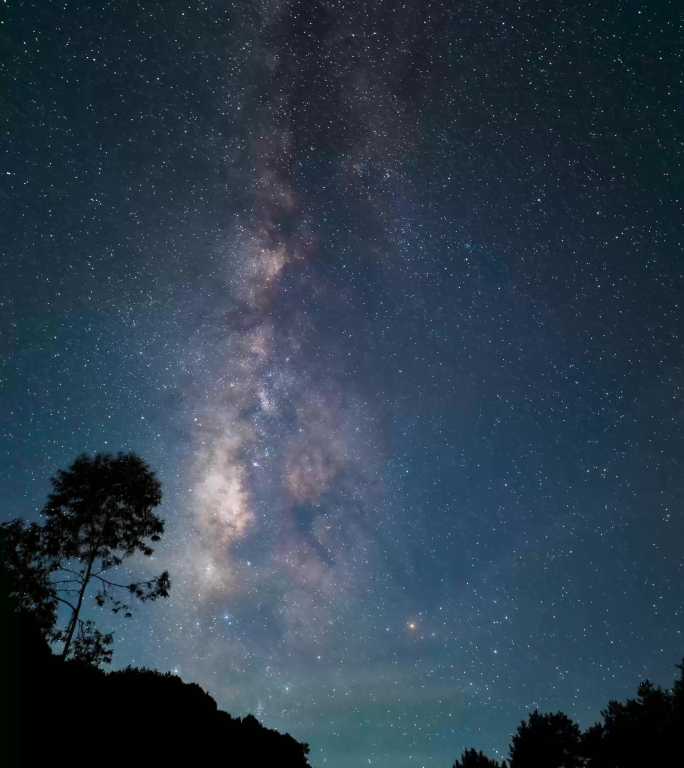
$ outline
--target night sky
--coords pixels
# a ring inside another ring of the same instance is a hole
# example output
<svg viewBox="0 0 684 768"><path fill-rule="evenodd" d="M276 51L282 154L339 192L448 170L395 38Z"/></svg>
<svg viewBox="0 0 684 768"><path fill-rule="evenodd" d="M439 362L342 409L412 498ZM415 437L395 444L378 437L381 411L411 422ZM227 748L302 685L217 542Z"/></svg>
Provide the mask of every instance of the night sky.
<svg viewBox="0 0 684 768"><path fill-rule="evenodd" d="M631 695L643 676L668 685L684 652L684 443L682 423L684 261L678 191L682 188L681 53L676 3L386 0L4 1L0 29L0 516L36 519L54 473L84 451L137 451L162 481L167 532L153 560L135 564L135 573L171 571L172 596L123 619L92 613L115 632L114 666L147 665L201 683L233 715L256 714L263 722L311 743L315 768L449 766L467 745L503 756L511 734L530 709L564 710L586 727L609 699Z"/></svg>

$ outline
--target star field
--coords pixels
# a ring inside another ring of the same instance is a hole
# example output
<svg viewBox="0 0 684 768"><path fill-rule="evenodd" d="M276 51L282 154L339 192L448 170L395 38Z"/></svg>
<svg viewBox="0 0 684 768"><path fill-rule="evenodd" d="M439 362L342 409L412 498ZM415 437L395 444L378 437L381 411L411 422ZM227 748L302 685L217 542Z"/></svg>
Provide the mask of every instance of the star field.
<svg viewBox="0 0 684 768"><path fill-rule="evenodd" d="M150 568L171 571L172 595L124 620L98 617L115 631L114 665L145 664L200 683L233 715L250 713L312 745L312 766L449 766L467 745L502 757L512 731L530 709L563 710L588 726L609 698L624 698L643 677L668 685L684 644L682 372L681 123L681 32L674 2L585 3L298 0L88 3L7 0L0 12L0 203L0 481L5 517L36 518L53 473L81 452L135 450L155 468L162 482L167 530Z"/></svg>

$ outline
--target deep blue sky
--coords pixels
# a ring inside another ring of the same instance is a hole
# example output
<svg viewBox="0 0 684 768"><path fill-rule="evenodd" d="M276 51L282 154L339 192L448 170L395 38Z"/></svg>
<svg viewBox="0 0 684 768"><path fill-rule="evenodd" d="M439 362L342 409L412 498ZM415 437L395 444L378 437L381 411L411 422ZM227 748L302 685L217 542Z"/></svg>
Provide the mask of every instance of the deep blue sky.
<svg viewBox="0 0 684 768"><path fill-rule="evenodd" d="M667 685L684 650L682 367L681 135L678 30L675 3L403 2L218 2L7 2L2 10L0 69L0 428L2 516L36 518L52 474L82 451L137 450L156 469L164 486L167 533L152 568L170 568L173 597L116 625L115 663L171 669L204 686L234 715L253 711L265 722L311 743L313 766L447 767L466 745L503 755L511 732L531 708L562 709L587 726L610 697L625 697L645 675Z"/></svg>

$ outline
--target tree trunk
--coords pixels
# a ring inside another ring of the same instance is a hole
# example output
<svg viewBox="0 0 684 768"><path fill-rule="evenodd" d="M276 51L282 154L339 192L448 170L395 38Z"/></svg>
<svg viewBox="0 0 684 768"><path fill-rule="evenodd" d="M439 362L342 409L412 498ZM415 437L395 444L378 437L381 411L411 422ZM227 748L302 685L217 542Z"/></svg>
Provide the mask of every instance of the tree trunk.
<svg viewBox="0 0 684 768"><path fill-rule="evenodd" d="M88 564L86 572L84 575L78 599L70 621L68 627L63 649L61 655L62 660L66 659L73 637L76 627L85 592L90 579L95 556L93 555Z"/></svg>

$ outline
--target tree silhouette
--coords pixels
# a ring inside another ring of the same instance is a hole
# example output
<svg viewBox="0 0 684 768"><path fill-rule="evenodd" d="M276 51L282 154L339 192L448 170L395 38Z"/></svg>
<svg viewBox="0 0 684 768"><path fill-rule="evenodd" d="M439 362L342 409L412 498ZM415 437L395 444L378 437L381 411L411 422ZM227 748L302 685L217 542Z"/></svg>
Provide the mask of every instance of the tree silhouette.
<svg viewBox="0 0 684 768"><path fill-rule="evenodd" d="M584 734L583 749L589 768L637 768L646 765L684 764L684 667L679 665L680 676L670 692L645 680L639 687L637 697L623 702L611 701L603 712L603 722L593 726Z"/></svg>
<svg viewBox="0 0 684 768"><path fill-rule="evenodd" d="M528 720L521 723L513 737L510 752L510 768L579 768L582 763L580 754L581 734L579 726L562 712L543 714L535 710L529 716Z"/></svg>
<svg viewBox="0 0 684 768"><path fill-rule="evenodd" d="M488 757L483 752L472 749L466 749L460 758L455 761L453 768L502 768L502 764Z"/></svg>
<svg viewBox="0 0 684 768"><path fill-rule="evenodd" d="M161 500L160 484L149 466L134 453L114 455L108 454L80 455L68 470L60 470L51 480L53 489L43 510L44 525L28 524L16 520L1 526L6 548L13 553L8 563L13 593L23 607L33 613L42 629L51 640L62 643L61 656L81 659L97 664L110 662L112 635L100 633L92 621L80 617L88 591L93 592L96 605L131 617L131 607L121 595L145 601L168 596L170 581L167 571L149 580L127 583L111 578L112 572L136 552L149 556L154 552L149 543L159 541L164 529L164 522L152 512ZM63 628L57 628L58 605L66 607L68 618Z"/></svg>
<svg viewBox="0 0 684 768"><path fill-rule="evenodd" d="M44 636L48 636L56 622L56 612L58 604L50 576L42 555L42 527L34 523L27 525L22 520L14 520L0 525L0 561L3 565L3 579L7 592L11 596L19 611L31 617L31 621L38 627Z"/></svg>
<svg viewBox="0 0 684 768"><path fill-rule="evenodd" d="M551 714L531 713L527 721L522 722L512 740L508 768L628 768L684 766L684 660L677 667L679 674L670 691L656 686L647 680L639 686L636 698L623 702L611 701L602 713L603 720L582 733L577 725L562 712ZM467 749L453 768L506 768L506 762L500 764L472 749Z"/></svg>

